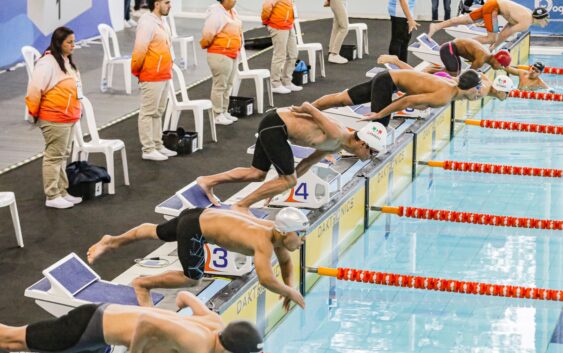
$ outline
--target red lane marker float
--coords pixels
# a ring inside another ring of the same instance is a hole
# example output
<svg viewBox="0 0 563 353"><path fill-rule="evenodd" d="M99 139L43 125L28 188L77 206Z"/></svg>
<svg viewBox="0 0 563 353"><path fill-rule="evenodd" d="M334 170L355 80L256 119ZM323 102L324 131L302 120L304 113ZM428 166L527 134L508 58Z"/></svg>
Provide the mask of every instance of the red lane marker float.
<svg viewBox="0 0 563 353"><path fill-rule="evenodd" d="M427 162L419 162L419 164L427 165L431 167L439 167L447 170L463 172L485 173L492 174L517 175L527 176L559 178L563 177L563 170L559 169L541 168L525 167L504 165L472 162L456 161L452 161L448 160L444 161L435 161L431 160Z"/></svg>
<svg viewBox="0 0 563 353"><path fill-rule="evenodd" d="M563 135L563 126L545 125L505 121L487 120L482 120L466 119L464 120L455 120L458 122L462 122L468 125L479 126L485 128L508 130L535 133L539 133L559 135Z"/></svg>
<svg viewBox="0 0 563 353"><path fill-rule="evenodd" d="M528 99L539 100L559 102L563 102L563 94L559 93L538 92L532 91L528 91L512 90L509 95L509 97L515 98Z"/></svg>
<svg viewBox="0 0 563 353"><path fill-rule="evenodd" d="M345 268L332 268L320 267L318 268L307 268L307 272L316 273L322 276L326 276L335 277L340 280L351 281L375 284L399 287L403 287L456 293L516 298L522 298L538 300L563 301L563 290L557 290L498 284L493 284L477 282L409 275Z"/></svg>
<svg viewBox="0 0 563 353"><path fill-rule="evenodd" d="M463 223L467 223L494 226L525 228L552 230L563 230L563 220L546 220L523 217L503 216L487 214L446 210L441 210L422 208L398 206L399 207L389 206L377 207L373 206L369 209L373 211L379 211L383 213L394 214L400 217L405 217L430 220Z"/></svg>

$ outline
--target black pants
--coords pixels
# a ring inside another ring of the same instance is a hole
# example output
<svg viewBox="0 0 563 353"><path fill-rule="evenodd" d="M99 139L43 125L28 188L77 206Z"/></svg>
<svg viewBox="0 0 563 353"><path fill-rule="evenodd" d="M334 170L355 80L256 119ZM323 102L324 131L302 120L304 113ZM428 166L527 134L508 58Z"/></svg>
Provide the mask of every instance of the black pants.
<svg viewBox="0 0 563 353"><path fill-rule="evenodd" d="M124 4L125 8L124 9L124 18L127 22L128 21L130 20L131 4L131 0L124 0Z"/></svg>
<svg viewBox="0 0 563 353"><path fill-rule="evenodd" d="M439 0L432 0L432 20L434 21L438 20L439 6ZM452 0L443 0L444 12L444 20L446 20L450 19L451 7L450 9L451 1Z"/></svg>
<svg viewBox="0 0 563 353"><path fill-rule="evenodd" d="M408 47L411 35L408 31L408 24L406 18L398 17L391 16L392 32L391 37L391 41L389 47L389 55L395 55L402 61L407 62L408 54Z"/></svg>

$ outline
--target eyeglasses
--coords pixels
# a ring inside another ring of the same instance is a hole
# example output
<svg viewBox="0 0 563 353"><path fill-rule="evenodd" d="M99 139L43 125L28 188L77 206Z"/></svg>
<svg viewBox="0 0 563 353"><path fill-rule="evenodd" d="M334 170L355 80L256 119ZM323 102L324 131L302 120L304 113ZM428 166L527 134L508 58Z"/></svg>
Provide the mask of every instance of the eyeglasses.
<svg viewBox="0 0 563 353"><path fill-rule="evenodd" d="M475 89L479 91L481 90L482 86L482 85L480 82L479 84L475 86Z"/></svg>

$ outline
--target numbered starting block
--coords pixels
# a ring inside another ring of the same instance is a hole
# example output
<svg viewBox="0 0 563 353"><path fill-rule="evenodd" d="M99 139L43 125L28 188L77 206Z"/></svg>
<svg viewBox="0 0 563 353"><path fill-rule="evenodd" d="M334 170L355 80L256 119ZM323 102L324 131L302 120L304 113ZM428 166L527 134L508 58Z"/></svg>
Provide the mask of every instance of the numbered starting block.
<svg viewBox="0 0 563 353"><path fill-rule="evenodd" d="M230 251L216 245L207 243L205 246L205 256L206 260L204 272L208 274L231 276L242 276L252 271L254 267L252 257Z"/></svg>
<svg viewBox="0 0 563 353"><path fill-rule="evenodd" d="M57 317L61 316L78 306L90 303L108 303L130 305L138 305L136 296L133 287L105 281L73 252L41 272L45 277L25 290L25 296L34 299L37 304L51 314ZM165 296L155 293L151 293L152 299L156 306Z"/></svg>
<svg viewBox="0 0 563 353"><path fill-rule="evenodd" d="M419 119L424 119L428 117L432 109L428 108L423 110L420 110L412 108L407 108L402 111L394 113L393 116L396 118ZM398 99L404 95L404 93L399 91L399 92L394 93L392 99L394 100Z"/></svg>
<svg viewBox="0 0 563 353"><path fill-rule="evenodd" d="M408 51L409 51L422 60L432 64L443 66L440 56L440 46L437 42L430 38L428 36L425 32L417 37L417 41L408 46Z"/></svg>
<svg viewBox="0 0 563 353"><path fill-rule="evenodd" d="M275 206L292 206L300 208L311 208L316 209L322 207L340 194L342 186L341 181L341 174L335 171L328 165L318 164L309 169L309 171L298 179L296 186L285 192L272 198L270 205Z"/></svg>

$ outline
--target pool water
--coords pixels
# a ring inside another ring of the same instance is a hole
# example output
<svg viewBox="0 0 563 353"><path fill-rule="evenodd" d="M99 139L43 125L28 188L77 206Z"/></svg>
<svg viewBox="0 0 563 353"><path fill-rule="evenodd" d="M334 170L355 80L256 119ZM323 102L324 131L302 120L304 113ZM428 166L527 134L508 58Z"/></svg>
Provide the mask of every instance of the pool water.
<svg viewBox="0 0 563 353"><path fill-rule="evenodd" d="M438 292L341 281L324 277L306 297L306 310L295 309L266 339L264 351L273 353L290 352L324 353L341 352L532 352L563 353L563 303ZM419 220L383 214L338 262L338 266L396 273L563 290L563 232L486 226ZM425 168L416 180L391 204L546 219L563 219L563 182L559 179L450 172L436 168ZM433 159L482 162L563 169L563 137L558 136L466 127ZM489 102L475 118L518 121L557 125L563 125L563 103L509 99L504 102ZM544 80L558 92L563 92L563 78L544 74ZM541 60L548 66L563 66L562 57L530 57L530 62Z"/></svg>

